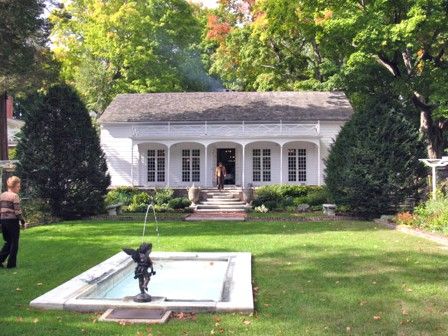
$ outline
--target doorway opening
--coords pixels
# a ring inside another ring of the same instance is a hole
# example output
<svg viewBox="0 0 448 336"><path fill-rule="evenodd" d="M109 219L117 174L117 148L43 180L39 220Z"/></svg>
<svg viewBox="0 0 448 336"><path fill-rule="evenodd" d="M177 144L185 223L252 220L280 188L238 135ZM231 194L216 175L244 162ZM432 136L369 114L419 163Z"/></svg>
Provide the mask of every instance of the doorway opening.
<svg viewBox="0 0 448 336"><path fill-rule="evenodd" d="M218 148L217 151L217 160L216 164L218 164L220 161L226 169L226 176L224 179L224 185L235 185L235 148Z"/></svg>

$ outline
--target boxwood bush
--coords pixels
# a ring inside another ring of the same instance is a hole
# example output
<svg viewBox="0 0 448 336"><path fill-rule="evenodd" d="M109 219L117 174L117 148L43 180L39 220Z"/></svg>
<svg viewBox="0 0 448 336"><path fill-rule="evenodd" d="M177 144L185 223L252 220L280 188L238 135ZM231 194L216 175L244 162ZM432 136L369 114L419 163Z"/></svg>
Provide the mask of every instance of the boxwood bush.
<svg viewBox="0 0 448 336"><path fill-rule="evenodd" d="M328 195L326 189L323 187L315 186L293 185L266 185L268 186L263 186L256 189L256 196L252 206L257 207L264 204L269 210L283 210L305 203L314 206L320 205L327 202Z"/></svg>

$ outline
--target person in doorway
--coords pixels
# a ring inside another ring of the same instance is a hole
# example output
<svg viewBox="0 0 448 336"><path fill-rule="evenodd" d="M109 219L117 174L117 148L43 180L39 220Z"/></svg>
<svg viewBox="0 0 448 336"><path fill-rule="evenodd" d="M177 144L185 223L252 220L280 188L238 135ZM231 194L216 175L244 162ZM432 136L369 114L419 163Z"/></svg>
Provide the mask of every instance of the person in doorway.
<svg viewBox="0 0 448 336"><path fill-rule="evenodd" d="M216 183L217 183L218 190L222 190L224 186L224 179L226 175L226 170L222 163L223 162L219 162L215 170Z"/></svg>
<svg viewBox="0 0 448 336"><path fill-rule="evenodd" d="M0 267L4 267L3 262L8 259L6 267L9 268L16 268L16 263L19 244L20 227L19 222L23 228L26 228L26 224L21 212L20 201L18 194L20 190L20 178L13 176L7 179L7 183L8 191L4 192L0 195L0 223L2 228L2 232L5 243L0 251Z"/></svg>

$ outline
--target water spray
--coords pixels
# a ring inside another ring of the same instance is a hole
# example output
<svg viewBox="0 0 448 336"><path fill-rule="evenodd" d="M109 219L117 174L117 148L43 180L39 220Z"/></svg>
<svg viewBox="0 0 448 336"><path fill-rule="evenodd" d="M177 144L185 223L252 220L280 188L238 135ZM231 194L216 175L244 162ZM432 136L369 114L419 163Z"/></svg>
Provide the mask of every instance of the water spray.
<svg viewBox="0 0 448 336"><path fill-rule="evenodd" d="M144 222L144 224L142 236L142 243L143 243L146 230L147 220L149 209L152 208L153 210L154 219L155 223L155 227L157 236L157 243L159 244L160 235L159 232L158 222L155 210L154 204L151 202L150 204L149 202L146 212Z"/></svg>

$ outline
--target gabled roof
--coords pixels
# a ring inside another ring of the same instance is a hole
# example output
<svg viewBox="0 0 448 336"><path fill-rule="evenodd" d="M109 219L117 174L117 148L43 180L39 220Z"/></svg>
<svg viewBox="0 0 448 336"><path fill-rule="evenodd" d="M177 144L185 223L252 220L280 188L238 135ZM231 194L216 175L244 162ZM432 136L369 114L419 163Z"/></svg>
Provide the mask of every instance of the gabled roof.
<svg viewBox="0 0 448 336"><path fill-rule="evenodd" d="M306 121L328 120L344 121L349 119L353 112L351 105L343 92L326 92L305 91L301 92L197 92L167 93L132 94L119 94L106 109L98 121L102 123L140 122L181 121Z"/></svg>

